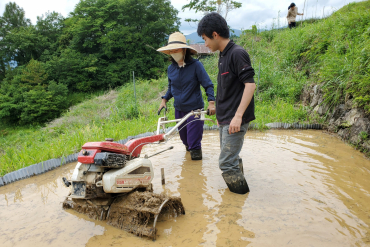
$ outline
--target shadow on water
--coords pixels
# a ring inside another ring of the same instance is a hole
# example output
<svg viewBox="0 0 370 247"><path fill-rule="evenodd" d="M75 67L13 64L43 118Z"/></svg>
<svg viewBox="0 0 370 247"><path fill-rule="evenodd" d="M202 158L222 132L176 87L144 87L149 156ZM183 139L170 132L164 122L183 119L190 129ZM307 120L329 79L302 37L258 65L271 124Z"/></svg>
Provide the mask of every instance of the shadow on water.
<svg viewBox="0 0 370 247"><path fill-rule="evenodd" d="M334 137L319 131L309 131L286 130L261 132L251 131L247 133L241 156L244 163L244 169L251 192L246 195L237 195L230 192L223 180L218 166L219 142L218 132L205 132L203 143L203 161L192 161L178 137L164 145L151 145L144 148L144 154L151 154L173 145L173 150L151 158L156 175L153 181L155 193L165 192L170 195L181 196L187 213L177 218L162 218L158 224L158 237L156 242L144 238L139 238L101 222L92 220L71 211L62 210L61 203L68 192L61 180L62 176L70 177L75 164L70 164L39 176L20 181L0 188L0 238L1 246L106 246L114 245L151 246L354 246L370 246L370 162L363 155ZM160 168L165 168L166 185L161 186L160 175Z"/></svg>

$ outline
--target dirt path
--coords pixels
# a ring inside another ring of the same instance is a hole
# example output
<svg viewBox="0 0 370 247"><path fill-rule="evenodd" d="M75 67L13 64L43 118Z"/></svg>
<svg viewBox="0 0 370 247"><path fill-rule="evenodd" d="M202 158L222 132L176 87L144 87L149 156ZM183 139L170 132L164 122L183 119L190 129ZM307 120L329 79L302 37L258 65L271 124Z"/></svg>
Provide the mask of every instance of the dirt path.
<svg viewBox="0 0 370 247"><path fill-rule="evenodd" d="M75 164L68 165L40 176L20 181L0 188L0 238L1 246L98 246L271 246L370 246L370 161L364 158L362 154L335 138L320 131L296 131L286 131L248 132L241 155L244 162L244 169L251 192L246 195L237 195L229 192L218 168L219 140L218 132L205 132L203 143L203 161L192 161L177 137L164 146L152 145L145 148L142 153L152 154L171 145L175 146L173 150L151 158L155 171L154 192L163 192L181 197L187 213L175 219L162 219L158 224L158 239L154 242L145 238L139 238L101 222L93 220L68 210L64 211L61 204L68 192L60 178L64 176L70 177ZM165 167L166 185L162 187L160 179L160 169Z"/></svg>

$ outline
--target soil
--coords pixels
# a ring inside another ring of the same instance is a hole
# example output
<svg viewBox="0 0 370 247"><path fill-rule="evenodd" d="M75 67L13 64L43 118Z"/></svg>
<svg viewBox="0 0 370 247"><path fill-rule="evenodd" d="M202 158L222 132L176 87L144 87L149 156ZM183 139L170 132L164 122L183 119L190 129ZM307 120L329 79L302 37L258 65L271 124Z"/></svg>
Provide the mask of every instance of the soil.
<svg viewBox="0 0 370 247"><path fill-rule="evenodd" d="M108 224L118 228L135 234L139 236L147 236L151 238L156 238L156 229L154 225L154 221L157 215L167 213L166 215L169 216L175 217L186 213L179 197L169 197L163 193L157 194L150 192L140 192L136 191L116 198L111 206L109 210L109 214L107 218Z"/></svg>
<svg viewBox="0 0 370 247"><path fill-rule="evenodd" d="M17 182L0 188L0 242L2 247L13 246L99 246L280 246L370 246L370 161L357 151L334 136L316 130L271 130L265 132L249 131L246 135L244 145L240 155L243 160L245 176L251 192L244 195L238 195L230 192L222 178L221 172L218 168L219 138L218 132L205 131L203 142L203 161L193 161L178 137L172 139L168 144L147 146L143 150L143 154L152 154L173 145L174 149L151 158L155 174L153 182L154 193L180 197L187 214L176 217L170 217L165 214L157 222L157 240L153 241L113 227L105 221L95 220L69 209L63 211L62 204L69 191L62 182L62 177L71 177L75 164L70 164L38 176ZM165 169L166 184L162 186L160 173L161 168Z"/></svg>

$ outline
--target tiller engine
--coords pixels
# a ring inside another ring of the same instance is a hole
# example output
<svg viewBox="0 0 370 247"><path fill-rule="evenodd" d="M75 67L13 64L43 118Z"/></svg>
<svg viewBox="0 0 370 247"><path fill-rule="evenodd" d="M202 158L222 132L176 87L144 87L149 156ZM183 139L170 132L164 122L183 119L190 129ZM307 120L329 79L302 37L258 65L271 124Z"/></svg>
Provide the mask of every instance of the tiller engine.
<svg viewBox="0 0 370 247"><path fill-rule="evenodd" d="M111 225L140 236L147 236L152 239L156 239L156 224L159 215L165 213L174 217L186 213L180 198L153 193L152 182L154 175L153 166L148 156L140 157L143 146L147 144L166 142L172 133L191 116L195 115L200 121L211 120L205 118L206 111L197 110L189 113L184 118L168 121L166 116L159 118L156 135L130 140L125 144L114 143L112 139L107 139L103 142L89 142L84 144L78 156L78 162L70 180L63 178L64 184L72 190L63 203L63 208L73 210L87 215L91 218L99 220L105 220ZM160 134L160 128L171 122L179 122L171 130L164 134ZM172 148L171 147L157 154Z"/></svg>

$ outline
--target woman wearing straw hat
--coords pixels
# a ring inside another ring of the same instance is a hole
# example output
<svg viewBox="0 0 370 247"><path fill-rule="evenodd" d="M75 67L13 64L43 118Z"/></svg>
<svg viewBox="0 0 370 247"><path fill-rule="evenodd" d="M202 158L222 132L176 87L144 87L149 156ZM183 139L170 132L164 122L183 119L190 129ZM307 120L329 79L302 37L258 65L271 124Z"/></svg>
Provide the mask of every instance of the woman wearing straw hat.
<svg viewBox="0 0 370 247"><path fill-rule="evenodd" d="M170 55L172 63L168 68L168 89L166 94L162 97L162 101L160 105L159 110L166 108L166 104L173 96L174 100L175 118L181 118L193 110L204 108L204 104L201 91L200 86L204 87L209 103L208 109L210 115L215 115L215 107L214 86L203 66L201 62L191 57L192 54L198 54L195 49L187 45L185 36L181 32L176 32L170 35L167 46L161 47L157 51ZM186 150L190 152L192 160L202 160L201 142L203 133L204 121L193 121L195 117L191 117L183 125L179 127L180 131L180 137L183 143L186 147Z"/></svg>

